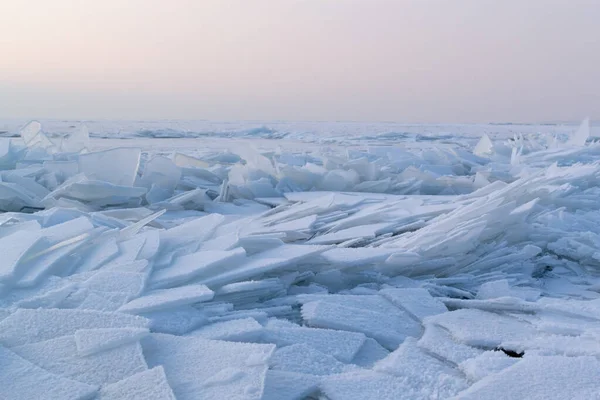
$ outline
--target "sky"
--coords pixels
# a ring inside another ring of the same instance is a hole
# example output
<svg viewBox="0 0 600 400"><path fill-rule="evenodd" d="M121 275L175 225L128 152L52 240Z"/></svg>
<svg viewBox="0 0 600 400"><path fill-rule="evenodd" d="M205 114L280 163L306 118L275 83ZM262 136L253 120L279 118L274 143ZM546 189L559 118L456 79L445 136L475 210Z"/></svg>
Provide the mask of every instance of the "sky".
<svg viewBox="0 0 600 400"><path fill-rule="evenodd" d="M382 121L440 123L485 122L528 122L580 120L587 116L600 118L600 0L104 0L0 1L0 118L277 120Z"/></svg>

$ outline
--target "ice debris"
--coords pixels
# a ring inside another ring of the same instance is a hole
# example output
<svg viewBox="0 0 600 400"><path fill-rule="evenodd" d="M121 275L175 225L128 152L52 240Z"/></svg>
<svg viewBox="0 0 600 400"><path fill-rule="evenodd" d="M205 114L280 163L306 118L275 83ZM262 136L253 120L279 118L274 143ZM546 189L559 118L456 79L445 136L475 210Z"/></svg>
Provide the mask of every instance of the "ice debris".
<svg viewBox="0 0 600 400"><path fill-rule="evenodd" d="M338 152L325 148L312 152L265 151L249 146L187 154L147 154L135 147L96 150L84 126L64 134L46 133L36 120L20 129L22 141L0 141L0 248L4 258L0 270L0 398L119 399L322 399L541 398L593 398L598 391L597 358L600 354L600 202L600 147L594 142L588 120L568 139L557 135L498 137L484 132L481 140L436 147L390 145L388 136L377 136L370 145Z"/></svg>

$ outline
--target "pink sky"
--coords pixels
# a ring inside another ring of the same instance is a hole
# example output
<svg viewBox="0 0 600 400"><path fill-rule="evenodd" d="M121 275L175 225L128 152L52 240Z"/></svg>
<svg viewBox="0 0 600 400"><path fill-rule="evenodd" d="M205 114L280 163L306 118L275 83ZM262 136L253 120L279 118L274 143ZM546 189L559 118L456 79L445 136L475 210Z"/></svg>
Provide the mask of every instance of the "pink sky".
<svg viewBox="0 0 600 400"><path fill-rule="evenodd" d="M470 122L567 120L600 115L600 1L594 0L228 0L78 0L5 1L0 10L0 117L157 119L162 118L208 119L385 120L408 122Z"/></svg>

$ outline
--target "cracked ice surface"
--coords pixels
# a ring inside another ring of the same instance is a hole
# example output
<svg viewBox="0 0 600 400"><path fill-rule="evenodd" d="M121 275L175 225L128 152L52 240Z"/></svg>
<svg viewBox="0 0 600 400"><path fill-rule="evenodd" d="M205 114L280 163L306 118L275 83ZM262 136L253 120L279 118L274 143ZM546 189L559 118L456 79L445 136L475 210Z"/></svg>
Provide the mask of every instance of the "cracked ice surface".
<svg viewBox="0 0 600 400"><path fill-rule="evenodd" d="M0 268L0 397L14 399L289 399L592 399L600 392L600 145L594 141L598 130L586 120L581 126L402 126L346 124L270 124L275 128L202 123L178 130L159 125L144 130L134 123L91 123L91 129L33 122L22 127L19 138L0 138L0 251L4 258ZM115 130L137 140L114 140ZM169 141L147 137L173 136Z"/></svg>

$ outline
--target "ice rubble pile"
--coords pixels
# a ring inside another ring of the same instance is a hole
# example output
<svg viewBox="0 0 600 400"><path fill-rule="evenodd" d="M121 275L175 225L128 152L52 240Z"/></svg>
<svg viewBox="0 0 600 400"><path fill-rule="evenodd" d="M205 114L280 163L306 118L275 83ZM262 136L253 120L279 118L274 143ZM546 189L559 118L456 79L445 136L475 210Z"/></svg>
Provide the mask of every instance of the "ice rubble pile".
<svg viewBox="0 0 600 400"><path fill-rule="evenodd" d="M408 399L455 398L465 399L562 398L593 398L598 392L600 341L600 164L592 160L598 146L577 144L536 151L519 146L509 153L498 151L502 144L480 145L487 153L463 177L481 186L456 195L419 195L326 191L285 192L269 199L258 185L282 176L280 165L257 153L245 154L246 165L211 166L179 154L174 162L164 157L151 158L138 176L139 151L120 149L90 153L66 138L57 142L30 127L23 136L29 148L7 147L1 162L10 167L1 173L4 206L13 210L47 208L33 213L8 212L0 215L0 382L5 398L116 399ZM452 180L418 178L421 194L425 183L452 186Z"/></svg>

